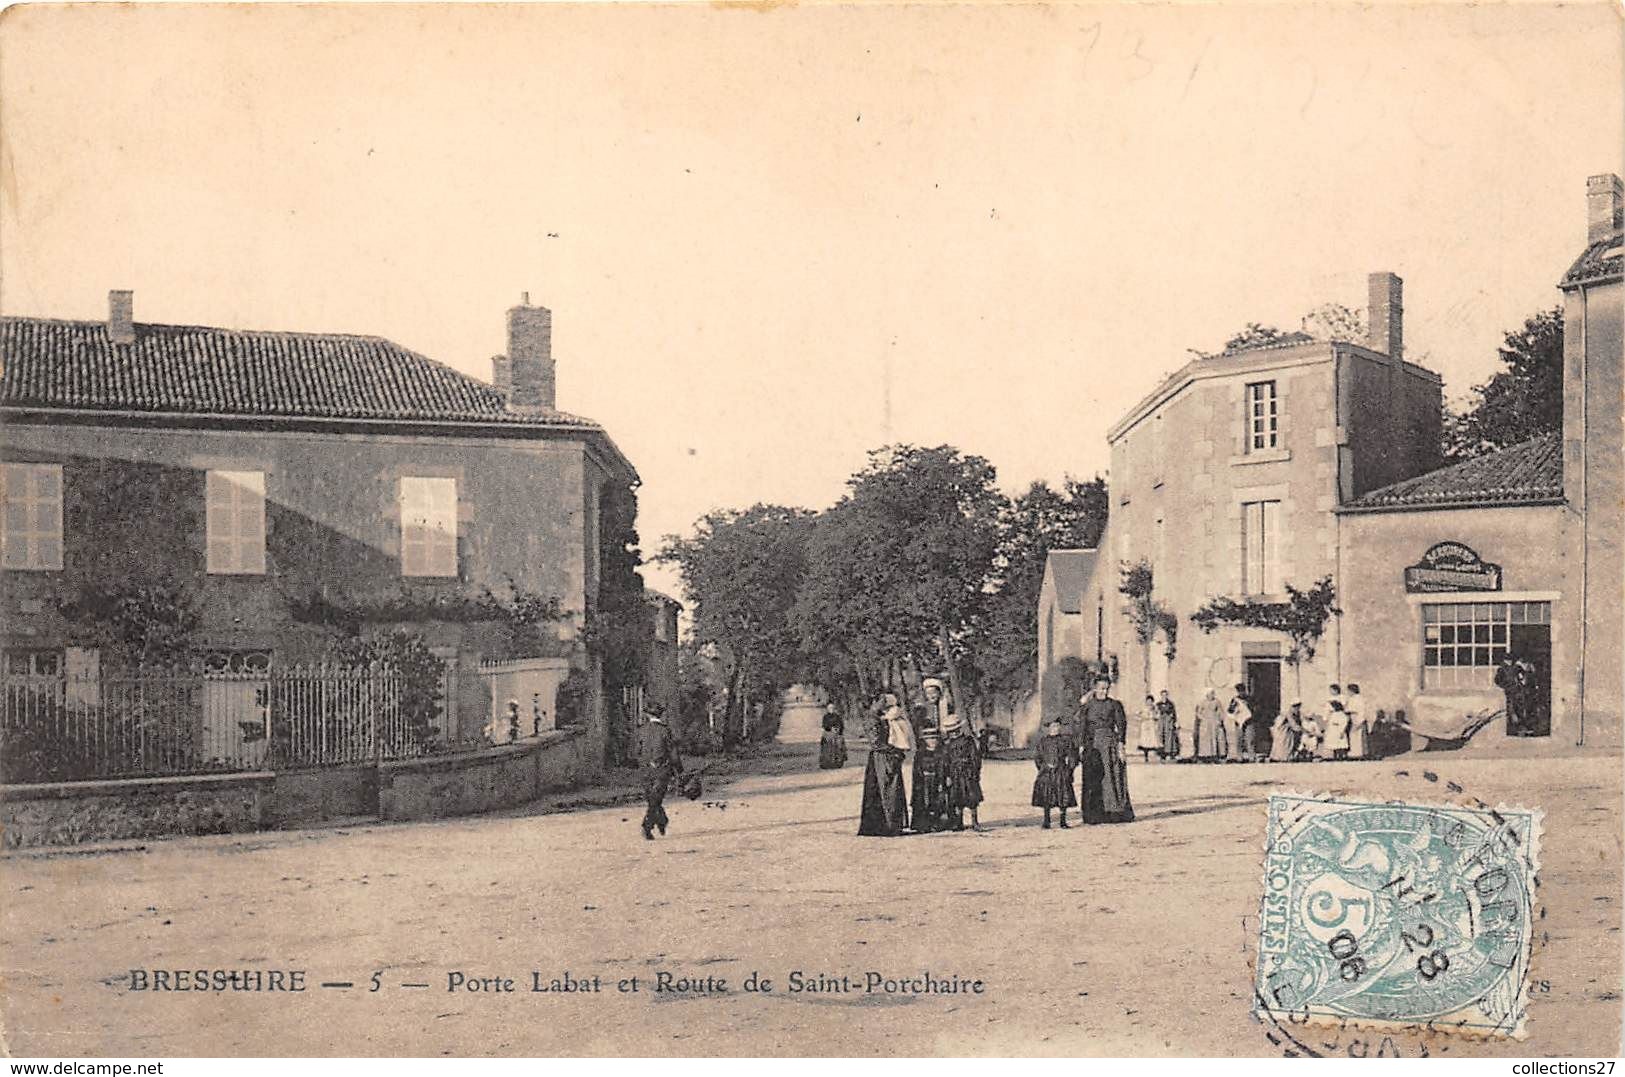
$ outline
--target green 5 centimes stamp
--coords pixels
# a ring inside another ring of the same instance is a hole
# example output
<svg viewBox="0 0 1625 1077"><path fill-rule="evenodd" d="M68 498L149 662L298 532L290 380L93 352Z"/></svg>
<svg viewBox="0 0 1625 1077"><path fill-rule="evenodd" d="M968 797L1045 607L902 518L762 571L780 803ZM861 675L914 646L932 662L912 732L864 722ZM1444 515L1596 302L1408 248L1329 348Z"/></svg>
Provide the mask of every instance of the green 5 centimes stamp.
<svg viewBox="0 0 1625 1077"><path fill-rule="evenodd" d="M1269 797L1268 842L1264 868L1255 1003L1258 1014L1296 1023L1413 1028L1522 1039L1528 996L1526 986L1533 928L1541 813L1526 809L1359 802L1292 794Z"/></svg>

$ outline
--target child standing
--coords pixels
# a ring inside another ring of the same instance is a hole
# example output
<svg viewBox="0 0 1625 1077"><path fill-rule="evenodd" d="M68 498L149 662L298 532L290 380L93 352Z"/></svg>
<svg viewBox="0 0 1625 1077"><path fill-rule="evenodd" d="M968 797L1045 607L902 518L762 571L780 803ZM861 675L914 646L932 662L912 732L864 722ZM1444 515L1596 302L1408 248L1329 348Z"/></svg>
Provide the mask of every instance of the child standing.
<svg viewBox="0 0 1625 1077"><path fill-rule="evenodd" d="M1051 829L1051 814L1053 809L1059 808L1061 828L1069 828L1065 811L1077 804L1073 776L1078 763L1077 747L1073 738L1063 735L1060 720L1051 719L1046 734L1040 741L1035 752L1035 761L1038 771L1032 794L1032 805L1044 810L1043 829Z"/></svg>
<svg viewBox="0 0 1625 1077"><path fill-rule="evenodd" d="M951 825L948 816L948 760L936 728L930 727L922 732L914 763L911 819L913 831L918 834L929 833L946 829Z"/></svg>
<svg viewBox="0 0 1625 1077"><path fill-rule="evenodd" d="M1142 753L1143 761L1147 763L1152 752L1162 756L1162 735L1156 699L1152 696L1146 695L1143 708L1138 712L1138 748Z"/></svg>

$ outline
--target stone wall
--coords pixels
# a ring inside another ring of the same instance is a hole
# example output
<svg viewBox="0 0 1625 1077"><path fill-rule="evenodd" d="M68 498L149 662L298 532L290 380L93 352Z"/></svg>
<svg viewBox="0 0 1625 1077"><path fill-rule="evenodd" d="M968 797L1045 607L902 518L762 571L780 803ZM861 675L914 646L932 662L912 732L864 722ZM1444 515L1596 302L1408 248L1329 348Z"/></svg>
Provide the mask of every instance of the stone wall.
<svg viewBox="0 0 1625 1077"><path fill-rule="evenodd" d="M332 819L375 816L391 820L423 819L476 813L523 804L546 793L571 788L597 776L603 743L591 730L561 730L512 745L409 761L280 773L263 772L187 777L0 786L0 837L5 848L76 845L81 843L251 831L309 825Z"/></svg>
<svg viewBox="0 0 1625 1077"><path fill-rule="evenodd" d="M479 813L524 804L544 793L579 785L597 772L599 757L591 737L572 730L557 730L533 740L485 750L421 759L381 763L378 776L378 815L389 820L423 819Z"/></svg>
<svg viewBox="0 0 1625 1077"><path fill-rule="evenodd" d="M5 848L80 844L86 842L253 831L262 827L274 795L275 776L267 772L216 776L0 786L0 820Z"/></svg>

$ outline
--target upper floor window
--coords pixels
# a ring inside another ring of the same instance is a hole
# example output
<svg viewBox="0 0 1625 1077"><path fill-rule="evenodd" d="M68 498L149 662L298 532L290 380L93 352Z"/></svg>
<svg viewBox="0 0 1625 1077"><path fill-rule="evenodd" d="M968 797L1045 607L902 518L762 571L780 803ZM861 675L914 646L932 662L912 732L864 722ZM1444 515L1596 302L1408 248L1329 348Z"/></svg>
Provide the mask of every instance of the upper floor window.
<svg viewBox="0 0 1625 1077"><path fill-rule="evenodd" d="M451 478L405 476L400 479L401 543L401 569L404 576L455 576L457 572L457 501L456 480Z"/></svg>
<svg viewBox="0 0 1625 1077"><path fill-rule="evenodd" d="M55 571L63 569L62 502L63 481L61 464L6 463L0 471L0 497L3 501L3 530L0 534L0 567L8 569Z"/></svg>
<svg viewBox="0 0 1625 1077"><path fill-rule="evenodd" d="M1273 380L1248 384L1246 388L1247 418L1247 451L1253 452L1278 448L1278 405L1276 384Z"/></svg>
<svg viewBox="0 0 1625 1077"><path fill-rule="evenodd" d="M1280 528L1280 501L1256 501L1242 504L1242 593L1250 595L1278 594L1283 590L1278 553L1281 539Z"/></svg>
<svg viewBox="0 0 1625 1077"><path fill-rule="evenodd" d="M206 474L206 549L207 571L211 574L263 574L265 570L265 473L260 471L209 470Z"/></svg>

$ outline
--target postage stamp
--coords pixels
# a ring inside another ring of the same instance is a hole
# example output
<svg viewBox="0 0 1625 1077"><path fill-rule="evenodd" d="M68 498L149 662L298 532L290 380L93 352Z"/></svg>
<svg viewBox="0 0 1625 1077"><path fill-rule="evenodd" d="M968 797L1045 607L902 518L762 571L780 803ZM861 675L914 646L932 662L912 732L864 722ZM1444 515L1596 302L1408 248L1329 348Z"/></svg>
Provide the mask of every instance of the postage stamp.
<svg viewBox="0 0 1625 1077"><path fill-rule="evenodd" d="M1539 810L1352 801L1296 794L1270 796L1254 1005L1259 1014L1299 1023L1414 1028L1521 1039L1524 1035L1541 823Z"/></svg>

